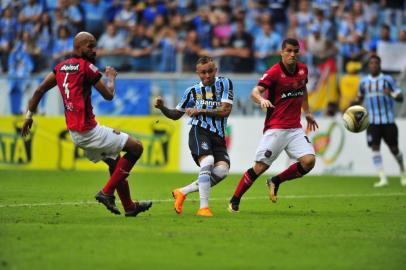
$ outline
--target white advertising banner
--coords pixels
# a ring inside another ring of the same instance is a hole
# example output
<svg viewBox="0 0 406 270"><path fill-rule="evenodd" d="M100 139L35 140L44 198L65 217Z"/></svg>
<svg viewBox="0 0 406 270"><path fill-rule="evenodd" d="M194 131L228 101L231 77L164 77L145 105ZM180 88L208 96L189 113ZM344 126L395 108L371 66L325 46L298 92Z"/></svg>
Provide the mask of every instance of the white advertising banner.
<svg viewBox="0 0 406 270"><path fill-rule="evenodd" d="M319 131L307 134L310 140L315 148L317 157L316 165L310 174L321 175L376 175L372 162L371 151L366 142L366 132L356 133L352 133L346 130L342 124L341 116L336 118L325 118L317 119L319 126ZM229 128L227 137L228 147L231 163L231 167L230 171L234 173L242 173L252 166L256 149L262 134L263 124L263 119L259 117L229 117ZM188 135L190 127L187 123L188 119L186 117L182 119L181 140L181 170L185 172L197 172L198 168L191 157L188 145ZM382 142L381 149L385 170L388 175L399 175L399 168L394 158L385 143ZM272 174L278 173L284 170L292 162L284 152L283 152L271 167L267 173ZM406 146L405 142L406 130L406 120L397 120L397 124L399 129L399 146L402 152L406 154ZM304 118L301 124L305 124Z"/></svg>

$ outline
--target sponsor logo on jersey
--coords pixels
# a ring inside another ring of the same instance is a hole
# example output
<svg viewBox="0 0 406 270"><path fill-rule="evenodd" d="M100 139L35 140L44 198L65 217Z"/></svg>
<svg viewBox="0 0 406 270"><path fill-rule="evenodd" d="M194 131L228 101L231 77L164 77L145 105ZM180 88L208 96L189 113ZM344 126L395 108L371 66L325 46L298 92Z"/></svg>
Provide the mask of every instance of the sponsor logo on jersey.
<svg viewBox="0 0 406 270"><path fill-rule="evenodd" d="M202 105L211 106L215 106L219 107L221 106L221 102L215 101L211 101L205 100L199 99L201 100L197 100L197 102L196 102L198 106L204 106Z"/></svg>
<svg viewBox="0 0 406 270"><path fill-rule="evenodd" d="M75 72L79 71L79 67L80 67L79 63L75 63L71 64L65 64L60 67L60 71L63 72Z"/></svg>
<svg viewBox="0 0 406 270"><path fill-rule="evenodd" d="M303 90L290 90L283 92L281 95L281 99L294 98L300 97L303 96L304 92Z"/></svg>
<svg viewBox="0 0 406 270"><path fill-rule="evenodd" d="M208 150L209 149L208 144L207 142L202 142L201 144L201 148L205 150Z"/></svg>

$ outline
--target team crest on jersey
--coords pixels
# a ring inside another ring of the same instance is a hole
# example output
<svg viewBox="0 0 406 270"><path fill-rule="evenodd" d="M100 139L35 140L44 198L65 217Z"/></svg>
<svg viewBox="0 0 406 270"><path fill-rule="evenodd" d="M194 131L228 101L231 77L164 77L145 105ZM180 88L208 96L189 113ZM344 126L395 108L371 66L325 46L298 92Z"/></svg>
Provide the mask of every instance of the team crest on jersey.
<svg viewBox="0 0 406 270"><path fill-rule="evenodd" d="M304 74L304 70L302 69L300 69L298 73L299 75L303 75Z"/></svg>
<svg viewBox="0 0 406 270"><path fill-rule="evenodd" d="M206 92L206 99L212 99L213 97L213 93L211 92Z"/></svg>
<svg viewBox="0 0 406 270"><path fill-rule="evenodd" d="M90 63L89 67L95 74L98 70L98 69L95 65L91 64Z"/></svg>
<svg viewBox="0 0 406 270"><path fill-rule="evenodd" d="M208 144L207 142L202 142L201 144L201 148L205 150L208 150L209 149Z"/></svg>
<svg viewBox="0 0 406 270"><path fill-rule="evenodd" d="M196 99L199 100L197 99L202 99L202 94L196 94Z"/></svg>
<svg viewBox="0 0 406 270"><path fill-rule="evenodd" d="M68 63L70 64L65 64L61 66L59 70L60 70L60 72L70 73L71 72L77 72L79 71L79 67L80 67L79 63Z"/></svg>
<svg viewBox="0 0 406 270"><path fill-rule="evenodd" d="M281 77L284 78L286 78L286 75L282 73L281 72Z"/></svg>

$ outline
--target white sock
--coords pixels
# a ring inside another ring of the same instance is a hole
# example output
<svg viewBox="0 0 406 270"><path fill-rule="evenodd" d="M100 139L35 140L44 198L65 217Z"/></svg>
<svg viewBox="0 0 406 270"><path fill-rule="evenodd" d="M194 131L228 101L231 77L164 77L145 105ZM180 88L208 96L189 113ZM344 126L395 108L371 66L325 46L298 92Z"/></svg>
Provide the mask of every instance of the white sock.
<svg viewBox="0 0 406 270"><path fill-rule="evenodd" d="M373 164L379 176L381 182L387 182L387 180L386 176L384 172L383 165L382 157L380 151L373 151L372 154Z"/></svg>
<svg viewBox="0 0 406 270"><path fill-rule="evenodd" d="M182 194L186 195L190 193L198 191L199 189L198 181L197 180L193 182L188 185L181 188L180 187L180 191L182 192Z"/></svg>
<svg viewBox="0 0 406 270"><path fill-rule="evenodd" d="M208 206L208 200L210 192L210 188L211 184L210 183L211 171L213 167L214 163L214 157L212 156L208 156L201 160L200 164L201 168L199 174L198 181L198 185L200 200L200 208L207 208Z"/></svg>

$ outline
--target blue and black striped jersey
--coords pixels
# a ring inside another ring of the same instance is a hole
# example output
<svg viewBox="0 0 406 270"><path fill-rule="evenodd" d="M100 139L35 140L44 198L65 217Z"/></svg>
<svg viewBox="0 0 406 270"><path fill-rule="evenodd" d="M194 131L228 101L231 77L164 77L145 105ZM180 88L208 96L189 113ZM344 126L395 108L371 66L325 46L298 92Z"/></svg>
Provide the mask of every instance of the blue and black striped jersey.
<svg viewBox="0 0 406 270"><path fill-rule="evenodd" d="M397 88L394 80L390 75L385 75L381 73L378 77L373 77L370 75L363 77L359 84L358 97L363 98L364 102L369 114L369 120L370 124L385 124L394 123L395 119L394 106L394 102L393 98L389 95L385 94L384 89L387 88L392 92L397 93L401 91L401 90Z"/></svg>
<svg viewBox="0 0 406 270"><path fill-rule="evenodd" d="M188 88L185 92L179 103L176 107L176 109L184 112L188 108L206 109L210 110L222 107L220 102L233 103L233 85L230 79L223 77L216 77L214 83L209 86L205 86L200 82ZM191 118L189 124L199 126L212 132L217 134L222 137L225 137L225 130L227 123L227 117L222 118L218 117L212 117L205 115L199 115Z"/></svg>

